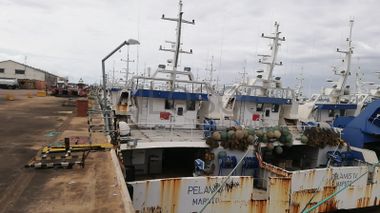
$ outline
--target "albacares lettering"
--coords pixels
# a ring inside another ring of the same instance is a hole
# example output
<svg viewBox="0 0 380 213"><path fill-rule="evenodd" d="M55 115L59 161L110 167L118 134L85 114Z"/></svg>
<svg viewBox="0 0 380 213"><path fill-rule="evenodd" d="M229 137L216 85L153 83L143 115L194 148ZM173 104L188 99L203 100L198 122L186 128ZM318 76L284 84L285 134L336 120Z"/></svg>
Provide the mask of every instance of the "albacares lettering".
<svg viewBox="0 0 380 213"><path fill-rule="evenodd" d="M358 177L358 173L350 172L346 173L334 173L333 175L333 179L338 181L342 179L356 179Z"/></svg>
<svg viewBox="0 0 380 213"><path fill-rule="evenodd" d="M348 185L352 183L351 182L355 180L359 177L359 173L355 172L345 172L347 173L341 172L335 172L332 177L333 181L335 181L337 187L340 188Z"/></svg>

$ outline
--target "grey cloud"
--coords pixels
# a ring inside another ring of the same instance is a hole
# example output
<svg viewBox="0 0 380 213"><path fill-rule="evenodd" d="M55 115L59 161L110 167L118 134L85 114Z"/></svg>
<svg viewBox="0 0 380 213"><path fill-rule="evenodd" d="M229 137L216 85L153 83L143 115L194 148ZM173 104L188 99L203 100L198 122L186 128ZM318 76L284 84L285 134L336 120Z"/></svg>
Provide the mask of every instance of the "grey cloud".
<svg viewBox="0 0 380 213"><path fill-rule="evenodd" d="M291 0L287 1L215 0L206 1L196 0L184 0L184 19L195 19L196 26L184 26L183 49L194 49L194 54L182 56L182 64L192 66L204 78L207 74L204 70L213 54L215 58L214 64L224 84L236 79L243 66L243 61L247 59L247 69L252 77L256 75L254 71L263 67L257 63L257 54L269 52L268 41L259 37L263 33L272 33L274 20L279 22L282 35L287 38L280 49L279 58L285 65L276 69L275 74L283 77L285 85L293 86L302 66L310 90L317 91L325 84L324 80L332 75L331 66L338 64L342 56L334 52L337 47L344 48L348 30L348 20L352 15L355 19L353 37L355 46L353 64L354 69L359 65L365 73L380 70L380 44L377 39L380 29L374 20L378 20L380 15L377 10L380 6L380 2L367 0L363 1L348 0L340 1L307 1ZM146 65L155 69L159 63L163 63L172 55L158 51L158 47L166 40L174 40L175 23L160 21L161 13L171 18L176 16L178 2L174 0L111 0L47 1L18 0L1 2L4 13L0 14L0 24L3 29L0 35L0 59L17 58L27 54L31 65L44 68L53 72L69 75L75 80L85 76L90 81L100 82L100 59L124 40L131 38L139 39L141 43L139 50L139 63L131 65L134 71L138 65L140 74ZM126 65L119 60L127 54L125 48L107 63L107 69L111 69L115 60L115 69L120 70ZM137 47L131 47L131 57L137 59ZM358 65L357 57L361 58Z"/></svg>

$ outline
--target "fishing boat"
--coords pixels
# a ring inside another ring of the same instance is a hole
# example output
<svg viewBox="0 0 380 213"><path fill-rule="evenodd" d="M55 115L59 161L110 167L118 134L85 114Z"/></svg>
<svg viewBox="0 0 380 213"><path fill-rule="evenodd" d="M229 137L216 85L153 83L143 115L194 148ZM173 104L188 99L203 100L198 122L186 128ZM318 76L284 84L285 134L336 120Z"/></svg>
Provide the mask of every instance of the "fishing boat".
<svg viewBox="0 0 380 213"><path fill-rule="evenodd" d="M240 125L256 127L269 127L277 125L286 125L286 121L295 121L298 119L297 110L298 105L295 97L294 90L282 86L281 78L273 75L275 66L282 65L282 62L277 62L277 54L282 41L285 41L285 37L280 37L279 25L276 21L275 26L275 30L272 35L269 36L262 34L262 37L271 40L271 54L262 54L258 55L263 58L259 59L259 63L264 64L266 68L258 71L256 78L246 81L244 80L228 89L223 96L221 106L223 107L224 117L231 120L235 120Z"/></svg>
<svg viewBox="0 0 380 213"><path fill-rule="evenodd" d="M166 64L160 64L152 76L134 76L123 98L128 107L128 116L115 116L113 122L125 177L131 201L136 212L310 212L314 211L323 212L339 209L349 209L380 205L380 176L377 156L375 152L365 148L349 146L340 139L339 135L331 130L318 127L314 129L299 129L296 125L298 109L293 90L282 87L279 77L273 77L273 70L277 62L277 53L280 42L286 40L280 37L279 24L275 22L275 30L272 36L261 35L272 40L271 55L262 55L261 63L268 66L256 79L236 85L219 97L206 82L199 82L194 79L191 68L180 65L178 59L180 53L193 53L182 49L181 32L182 24L194 24L194 21L183 20L182 1L179 1L179 9L177 18L168 18L163 15L162 19L176 22L176 40L167 42L172 48L160 47L160 50L174 53L173 58L168 60ZM363 114L363 117L373 116L377 109L374 104L372 113Z"/></svg>
<svg viewBox="0 0 380 213"><path fill-rule="evenodd" d="M363 87L363 83L357 75L356 85L357 91L354 92L348 83L349 76L351 75L351 64L353 52L352 39L353 20L350 20L350 25L349 36L347 39L347 50L343 50L337 49L337 52L342 53L346 56L342 61L344 62L343 69L339 71L337 67L333 67L334 74L339 76L338 81L328 80L326 81L332 84L332 85L323 89L321 94L313 94L309 100L301 103L299 106L299 119L304 122L313 125L319 124L317 125L322 125L326 123L331 126L342 128L347 122L339 117L355 117L371 102L379 96L375 88L365 92L359 88Z"/></svg>

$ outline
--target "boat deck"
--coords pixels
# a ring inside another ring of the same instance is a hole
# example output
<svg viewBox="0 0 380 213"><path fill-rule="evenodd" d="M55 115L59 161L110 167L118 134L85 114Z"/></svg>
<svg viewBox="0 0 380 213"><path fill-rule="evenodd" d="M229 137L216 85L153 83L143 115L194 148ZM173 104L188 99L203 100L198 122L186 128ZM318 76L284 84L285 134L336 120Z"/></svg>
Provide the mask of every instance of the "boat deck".
<svg viewBox="0 0 380 213"><path fill-rule="evenodd" d="M141 139L140 142L199 142L204 141L203 136L203 130L176 129L172 130L168 129L132 129L131 132L133 138L137 138Z"/></svg>
<svg viewBox="0 0 380 213"><path fill-rule="evenodd" d="M209 147L205 142L203 135L203 130L179 129L169 130L171 129L142 129L132 128L131 131L131 137L137 139L137 145L132 147L134 149L157 148L163 148L167 147L168 148L172 147L185 148L207 148ZM121 150L131 149L131 147L126 144L121 144Z"/></svg>

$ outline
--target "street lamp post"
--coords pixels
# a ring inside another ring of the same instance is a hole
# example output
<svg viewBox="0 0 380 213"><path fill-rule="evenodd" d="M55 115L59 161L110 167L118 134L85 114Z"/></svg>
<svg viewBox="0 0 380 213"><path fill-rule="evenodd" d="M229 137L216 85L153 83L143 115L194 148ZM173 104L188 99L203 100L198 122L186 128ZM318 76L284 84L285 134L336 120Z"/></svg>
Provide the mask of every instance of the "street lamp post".
<svg viewBox="0 0 380 213"><path fill-rule="evenodd" d="M111 123L110 109L107 102L107 82L105 68L105 61L121 48L126 45L128 46L131 44L139 44L138 40L130 39L127 41L125 41L122 43L115 49L105 57L102 60L102 68L103 88L103 94L102 107L104 119L105 126L105 130L107 133L108 135L110 132L110 125L112 122Z"/></svg>

